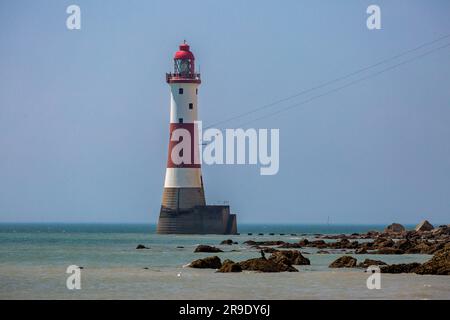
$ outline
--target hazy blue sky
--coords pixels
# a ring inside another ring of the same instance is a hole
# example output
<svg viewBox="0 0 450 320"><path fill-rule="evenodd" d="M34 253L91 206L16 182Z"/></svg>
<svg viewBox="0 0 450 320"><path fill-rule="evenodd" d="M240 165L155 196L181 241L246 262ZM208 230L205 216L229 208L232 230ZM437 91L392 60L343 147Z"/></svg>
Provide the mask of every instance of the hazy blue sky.
<svg viewBox="0 0 450 320"><path fill-rule="evenodd" d="M183 39L188 40L201 68L203 82L199 98L200 116L206 125L291 95L369 65L450 33L450 1L312 1L30 1L2 0L0 4L0 221L156 222L160 207L168 145L169 92L164 73L171 70L173 54ZM254 128L280 128L280 172L274 176L260 176L257 166L204 166L203 171L208 203L229 200L239 222L260 222L325 223L328 215L333 223L414 223L427 217L433 223L450 223L450 46L428 56L294 109L248 125ZM66 29L66 6L77 3L82 9L82 30L73 32ZM381 6L382 30L369 31L366 27L366 7L374 3ZM273 109L302 101L312 95L305 95ZM232 128L253 117L225 124ZM416 53L450 42L448 38ZM415 56L411 54L394 62Z"/></svg>

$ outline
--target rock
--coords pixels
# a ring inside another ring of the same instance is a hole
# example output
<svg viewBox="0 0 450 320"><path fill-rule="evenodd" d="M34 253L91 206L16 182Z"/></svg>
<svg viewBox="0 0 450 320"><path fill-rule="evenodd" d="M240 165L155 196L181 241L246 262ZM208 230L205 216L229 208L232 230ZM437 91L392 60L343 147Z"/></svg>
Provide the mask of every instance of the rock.
<svg viewBox="0 0 450 320"><path fill-rule="evenodd" d="M405 251L405 253L410 254L427 254L432 250L431 246L424 242L422 242L410 248Z"/></svg>
<svg viewBox="0 0 450 320"><path fill-rule="evenodd" d="M396 242L395 243L393 247L397 249L399 249L405 251L410 249L414 247L415 245L416 244L407 239L403 239Z"/></svg>
<svg viewBox="0 0 450 320"><path fill-rule="evenodd" d="M432 225L426 220L425 220L421 222L415 227L416 232L417 231L430 231L434 229L433 225Z"/></svg>
<svg viewBox="0 0 450 320"><path fill-rule="evenodd" d="M287 265L310 265L310 261L309 259L304 257L299 251L295 250L283 250L275 252L269 257L269 260L273 260L277 263L283 263Z"/></svg>
<svg viewBox="0 0 450 320"><path fill-rule="evenodd" d="M391 247L395 245L395 243L392 239L388 239L380 237L375 240L373 245L378 248L386 248Z"/></svg>
<svg viewBox="0 0 450 320"><path fill-rule="evenodd" d="M201 259L196 260L190 263L189 267L194 268L207 268L218 269L222 267L222 264L220 258L216 256L211 256L213 257L208 257Z"/></svg>
<svg viewBox="0 0 450 320"><path fill-rule="evenodd" d="M231 239L226 239L228 240L224 240L219 244L224 245L231 245L233 244L233 240Z"/></svg>
<svg viewBox="0 0 450 320"><path fill-rule="evenodd" d="M370 232L369 230L366 234L366 238L374 238L378 237L380 233L378 231L372 230Z"/></svg>
<svg viewBox="0 0 450 320"><path fill-rule="evenodd" d="M233 261L228 259L224 261L221 267L217 272L225 273L234 272L241 272L242 270L241 266L237 263L236 263Z"/></svg>
<svg viewBox="0 0 450 320"><path fill-rule="evenodd" d="M239 262L239 264L243 270L251 271L266 272L298 272L298 270L291 266L281 263L277 263L273 260L266 259L262 258L256 258L250 259L245 261Z"/></svg>
<svg viewBox="0 0 450 320"><path fill-rule="evenodd" d="M430 245L429 249L427 250L426 254L434 254L438 251L445 248L445 243L441 242L442 243L437 243Z"/></svg>
<svg viewBox="0 0 450 320"><path fill-rule="evenodd" d="M282 245L286 242L282 241L257 241L249 240L244 242L244 244L250 245L263 246L277 246Z"/></svg>
<svg viewBox="0 0 450 320"><path fill-rule="evenodd" d="M363 248L359 248L355 250L355 254L366 254L368 253L366 249L367 248L361 247Z"/></svg>
<svg viewBox="0 0 450 320"><path fill-rule="evenodd" d="M311 247L316 247L320 249L327 248L327 243L323 240L314 240L316 241L309 242L308 246Z"/></svg>
<svg viewBox="0 0 450 320"><path fill-rule="evenodd" d="M141 244L138 244L136 248L137 249L151 249Z"/></svg>
<svg viewBox="0 0 450 320"><path fill-rule="evenodd" d="M396 264L384 266L383 265L380 269L381 273L392 273L396 274L401 273L410 273L415 272L415 271L420 265L420 263L411 263L407 264Z"/></svg>
<svg viewBox="0 0 450 320"><path fill-rule="evenodd" d="M308 245L309 243L309 241L305 238L299 241L299 245L303 247Z"/></svg>
<svg viewBox="0 0 450 320"><path fill-rule="evenodd" d="M450 275L450 244L447 244L445 248L438 251L434 254L433 258L426 262L421 265L415 272L419 274L447 275Z"/></svg>
<svg viewBox="0 0 450 320"><path fill-rule="evenodd" d="M247 235L253 235L253 233L247 233Z"/></svg>
<svg viewBox="0 0 450 320"><path fill-rule="evenodd" d="M406 229L400 224L396 223L392 223L392 224L386 227L384 231L384 233L390 234L394 233L401 233L406 231Z"/></svg>
<svg viewBox="0 0 450 320"><path fill-rule="evenodd" d="M429 237L433 239L438 240L436 239L442 240L446 242L450 242L450 227L446 226L447 225L442 225L437 228L433 229L430 233Z"/></svg>
<svg viewBox="0 0 450 320"><path fill-rule="evenodd" d="M357 266L361 268L367 268L373 265L379 266L384 265L388 265L384 262L379 260L365 259L364 262L359 263Z"/></svg>
<svg viewBox="0 0 450 320"><path fill-rule="evenodd" d="M300 248L303 246L299 243L285 243L281 245L280 244L279 248Z"/></svg>
<svg viewBox="0 0 450 320"><path fill-rule="evenodd" d="M212 246L206 245L198 245L194 252L208 252L212 253L217 252L224 252L220 249Z"/></svg>
<svg viewBox="0 0 450 320"><path fill-rule="evenodd" d="M273 253L278 251L277 249L270 247L263 247L257 246L254 248L261 250L263 250L264 253Z"/></svg>
<svg viewBox="0 0 450 320"><path fill-rule="evenodd" d="M183 249L185 247L183 246L178 246L175 248L179 249Z"/></svg>
<svg viewBox="0 0 450 320"><path fill-rule="evenodd" d="M328 266L331 268L351 268L356 266L357 264L357 259L354 258L350 256L343 256L337 259Z"/></svg>
<svg viewBox="0 0 450 320"><path fill-rule="evenodd" d="M382 248L376 251L375 254L404 254L404 251L400 249L387 247L388 248Z"/></svg>

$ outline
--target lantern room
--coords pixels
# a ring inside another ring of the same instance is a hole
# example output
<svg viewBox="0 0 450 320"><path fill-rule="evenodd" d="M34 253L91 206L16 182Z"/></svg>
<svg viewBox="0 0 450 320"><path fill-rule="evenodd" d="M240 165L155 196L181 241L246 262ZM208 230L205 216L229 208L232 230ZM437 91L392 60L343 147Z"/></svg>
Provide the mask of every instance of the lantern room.
<svg viewBox="0 0 450 320"><path fill-rule="evenodd" d="M179 50L175 53L174 58L174 72L166 74L166 78L168 83L180 83L187 82L200 83L200 74L195 72L195 58L193 54L190 50L190 46L185 41L179 46Z"/></svg>

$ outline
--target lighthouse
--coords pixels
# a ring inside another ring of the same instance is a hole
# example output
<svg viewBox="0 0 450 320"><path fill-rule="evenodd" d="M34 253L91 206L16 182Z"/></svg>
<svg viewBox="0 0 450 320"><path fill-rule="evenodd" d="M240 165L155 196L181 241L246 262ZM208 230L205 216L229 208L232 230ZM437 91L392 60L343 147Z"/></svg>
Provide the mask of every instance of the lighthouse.
<svg viewBox="0 0 450 320"><path fill-rule="evenodd" d="M226 205L206 205L205 195L199 154L200 150L199 132L197 125L199 110L198 102L199 88L201 81L200 74L195 71L195 58L188 45L185 41L179 46L179 50L174 55L174 71L166 74L166 81L170 88L169 148L160 213L157 230L158 234L235 234L237 230L236 215L230 213L230 207ZM182 143L185 148L179 148Z"/></svg>

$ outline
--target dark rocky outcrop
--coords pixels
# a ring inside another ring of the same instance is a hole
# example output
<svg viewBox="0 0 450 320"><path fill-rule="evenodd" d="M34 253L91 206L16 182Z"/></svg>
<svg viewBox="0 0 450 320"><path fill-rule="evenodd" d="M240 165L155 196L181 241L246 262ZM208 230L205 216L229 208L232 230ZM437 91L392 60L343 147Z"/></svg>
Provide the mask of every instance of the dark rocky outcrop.
<svg viewBox="0 0 450 320"><path fill-rule="evenodd" d="M430 231L434 229L433 225L428 222L429 221L425 220L421 222L415 227L415 231Z"/></svg>
<svg viewBox="0 0 450 320"><path fill-rule="evenodd" d="M407 264L396 264L384 266L383 265L380 269L381 273L392 273L396 274L401 273L408 273L415 272L415 271L420 265L420 263L411 263Z"/></svg>
<svg viewBox="0 0 450 320"><path fill-rule="evenodd" d="M286 242L282 241L278 240L279 241L261 241L247 240L249 241L245 241L244 244L252 246L279 246L284 244Z"/></svg>
<svg viewBox="0 0 450 320"><path fill-rule="evenodd" d="M377 248L384 248L393 247L395 244L395 242L391 239L386 238L382 237L378 237L373 243L373 246Z"/></svg>
<svg viewBox="0 0 450 320"><path fill-rule="evenodd" d="M196 260L190 263L189 267L194 268L207 268L218 269L222 267L222 264L220 258L216 256L211 256L213 257L208 257L201 259Z"/></svg>
<svg viewBox="0 0 450 320"><path fill-rule="evenodd" d="M294 250L282 250L280 251L274 252L269 258L269 260L272 260L277 263L282 263L288 265L310 265L310 260L302 255L300 251Z"/></svg>
<svg viewBox="0 0 450 320"><path fill-rule="evenodd" d="M299 243L285 243L281 245L280 244L279 248L301 248L305 246L303 246Z"/></svg>
<svg viewBox="0 0 450 320"><path fill-rule="evenodd" d="M316 240L309 242L307 246L310 247L315 247L321 249L327 248L328 247L327 243L323 240Z"/></svg>
<svg viewBox="0 0 450 320"><path fill-rule="evenodd" d="M265 253L273 253L278 251L278 250L272 247L257 246L253 246L253 248L260 250L261 250Z"/></svg>
<svg viewBox="0 0 450 320"><path fill-rule="evenodd" d="M237 242L235 242L231 239L226 239L228 240L224 240L219 244L224 245L230 245L237 244Z"/></svg>
<svg viewBox="0 0 450 320"><path fill-rule="evenodd" d="M138 244L136 248L137 249L150 249L150 248L145 246L141 244Z"/></svg>
<svg viewBox="0 0 450 320"><path fill-rule="evenodd" d="M303 247L308 245L310 241L307 239L305 238L303 239L298 242L300 246L304 246Z"/></svg>
<svg viewBox="0 0 450 320"><path fill-rule="evenodd" d="M422 264L418 263L400 264L395 264L381 267L381 273L414 273L421 274L444 275L450 275L450 244L446 244L443 249L438 250L430 260Z"/></svg>
<svg viewBox="0 0 450 320"><path fill-rule="evenodd" d="M366 254L368 253L366 248L362 247L363 248L359 248L355 250L355 254Z"/></svg>
<svg viewBox="0 0 450 320"><path fill-rule="evenodd" d="M281 263L277 263L273 260L266 259L262 258L255 258L244 261L238 263L241 266L242 270L262 272L297 272L299 271L292 266Z"/></svg>
<svg viewBox="0 0 450 320"><path fill-rule="evenodd" d="M365 260L357 265L357 267L364 268L368 268L370 266L375 265L377 266L388 265L384 262L379 260L365 259Z"/></svg>
<svg viewBox="0 0 450 320"><path fill-rule="evenodd" d="M398 223L392 223L392 224L386 227L384 231L384 233L391 234L396 234L401 233L406 231L405 227L402 225Z"/></svg>
<svg viewBox="0 0 450 320"><path fill-rule="evenodd" d="M225 273L241 272L242 270L240 264L234 262L234 261L228 259L224 261L218 272Z"/></svg>
<svg viewBox="0 0 450 320"><path fill-rule="evenodd" d="M337 259L328 266L331 268L351 268L356 266L357 264L357 259L354 258L350 256L343 256Z"/></svg>
<svg viewBox="0 0 450 320"><path fill-rule="evenodd" d="M412 241L408 239L401 239L403 240L398 240L398 241L394 243L393 248L399 249L403 251L406 251L414 247L416 244Z"/></svg>
<svg viewBox="0 0 450 320"><path fill-rule="evenodd" d="M421 274L447 275L450 275L450 244L447 244L445 248L437 251L431 259L423 264L415 270L416 273Z"/></svg>
<svg viewBox="0 0 450 320"><path fill-rule="evenodd" d="M212 246L206 245L200 245L193 251L196 252L206 252L211 253L220 252L224 252L220 249Z"/></svg>

